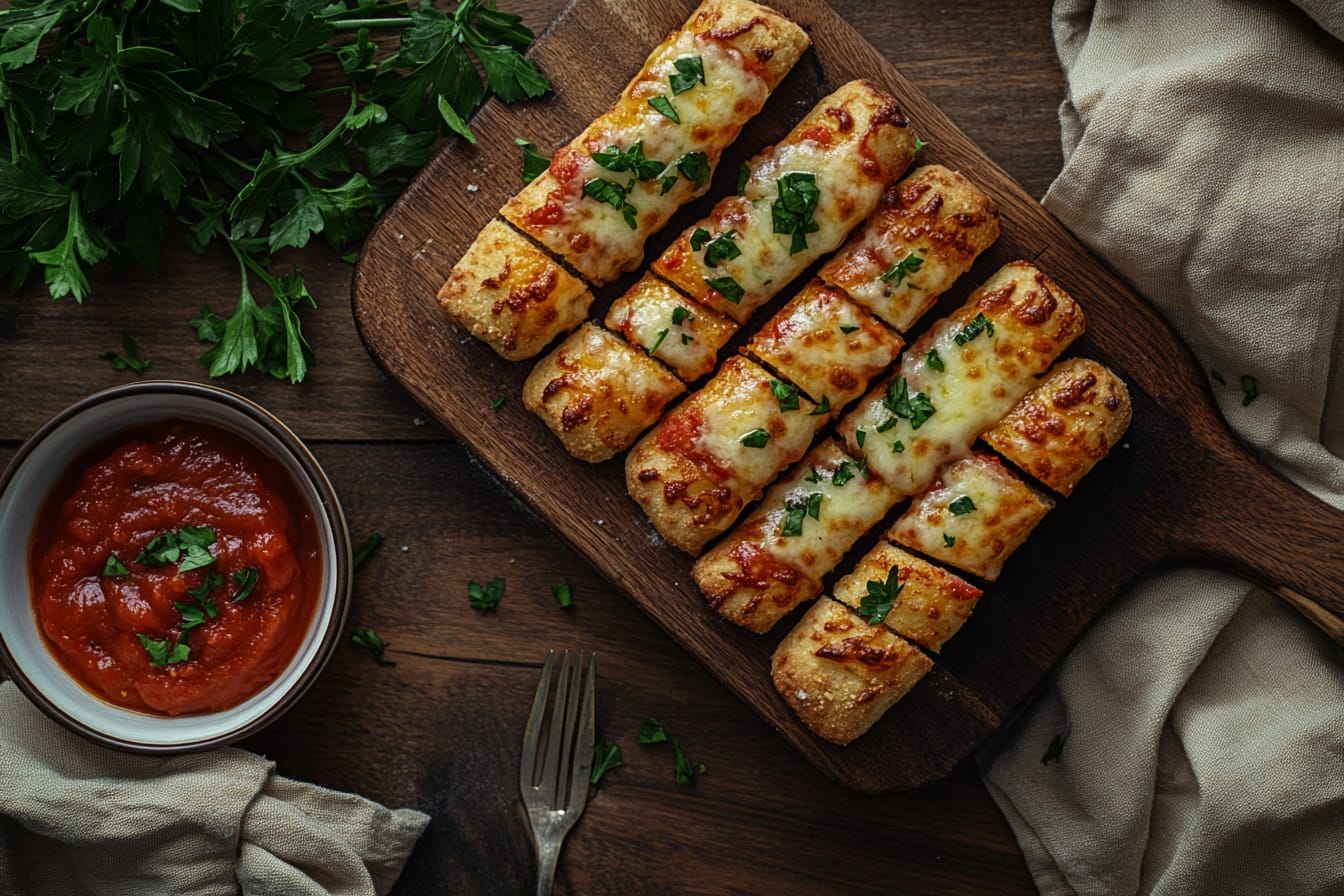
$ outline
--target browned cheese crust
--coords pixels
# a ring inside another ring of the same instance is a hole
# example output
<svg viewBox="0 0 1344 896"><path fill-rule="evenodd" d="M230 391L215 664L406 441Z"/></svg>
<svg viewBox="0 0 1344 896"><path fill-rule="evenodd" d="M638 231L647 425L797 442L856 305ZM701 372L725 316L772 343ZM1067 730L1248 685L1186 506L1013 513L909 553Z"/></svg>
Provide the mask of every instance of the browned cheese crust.
<svg viewBox="0 0 1344 896"><path fill-rule="evenodd" d="M875 318L852 301L841 290L830 288L814 278L755 334L744 350L778 372L815 401L827 400L833 416L864 392L871 380L891 366L902 346L902 340Z"/></svg>
<svg viewBox="0 0 1344 896"><path fill-rule="evenodd" d="M754 500L781 469L802 457L825 416L810 414L815 406L800 396L797 407L786 411L774 392L774 379L768 372L743 357L729 357L707 384L680 404L637 443L626 460L626 488L668 543L697 556L708 541L728 528L748 502Z"/></svg>
<svg viewBox="0 0 1344 896"><path fill-rule="evenodd" d="M820 737L837 744L848 744L864 733L932 668L933 662L916 647L897 636L883 625L872 625L835 600L823 599L814 604L803 618L780 643L773 655L772 676L776 688L803 722Z"/></svg>
<svg viewBox="0 0 1344 896"><path fill-rule="evenodd" d="M882 622L897 633L935 653L956 633L970 616L982 593L980 589L947 571L886 542L881 542L866 554L850 573L836 582L833 592L836 599L859 612L871 590L868 583L876 581L880 591L889 583L892 569L896 570L894 603Z"/></svg>
<svg viewBox="0 0 1344 896"><path fill-rule="evenodd" d="M597 286L639 266L647 237L661 229L680 206L706 191L723 150L734 142L743 126L760 110L771 92L811 42L802 28L767 8L744 0L706 0L684 25L655 48L614 105L553 156L549 168L504 205L503 216L561 258ZM634 178L628 168L612 169L593 157L612 148L628 152L638 145L645 159L658 161L662 167ZM610 203L585 192L584 187L598 179L629 186L623 202ZM671 84L679 75L677 61L697 59L705 77L677 92ZM677 164L693 154L700 157L704 174L693 176ZM670 104L676 119L658 109L657 103Z"/></svg>
<svg viewBox="0 0 1344 896"><path fill-rule="evenodd" d="M439 304L456 324L488 344L504 359L519 360L533 357L557 336L570 330L585 318L594 297L587 287L535 246L501 222L493 221L486 225L452 271L437 295Z"/></svg>
<svg viewBox="0 0 1344 896"><path fill-rule="evenodd" d="M1104 458L1128 428L1132 413L1130 397L1125 383L1112 371L1091 359L1077 358L1061 363L1002 420L984 435L984 441L1019 468L1058 493L1068 495L1097 462Z"/></svg>
<svg viewBox="0 0 1344 896"><path fill-rule="evenodd" d="M926 165L916 169L886 192L880 207L855 236L821 269L820 276L831 285L845 289L851 297L899 331L906 332L962 274L969 270L976 257L999 237L998 204L960 174L939 165Z"/></svg>
<svg viewBox="0 0 1344 896"><path fill-rule="evenodd" d="M1051 497L1031 487L991 456L978 454L956 461L942 470L935 485L916 499L890 530L890 539L928 556L991 582L997 579L1008 556L1023 544L1055 502Z"/></svg>
<svg viewBox="0 0 1344 896"><path fill-rule="evenodd" d="M685 385L648 354L589 321L537 364L523 385L523 404L550 427L571 455L589 462L600 462L623 450L660 417L667 403L685 391Z"/></svg>

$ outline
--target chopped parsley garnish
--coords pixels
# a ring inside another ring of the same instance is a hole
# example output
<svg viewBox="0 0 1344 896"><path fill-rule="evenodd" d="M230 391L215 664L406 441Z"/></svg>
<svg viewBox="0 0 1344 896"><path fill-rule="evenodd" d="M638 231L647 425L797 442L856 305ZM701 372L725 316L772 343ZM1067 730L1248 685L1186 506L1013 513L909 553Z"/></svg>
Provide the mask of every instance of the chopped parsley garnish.
<svg viewBox="0 0 1344 896"><path fill-rule="evenodd" d="M669 98L662 95L650 97L647 101L651 107L675 123L680 124L679 116L674 106Z"/></svg>
<svg viewBox="0 0 1344 896"><path fill-rule="evenodd" d="M802 479L803 481L811 483L818 483L822 481L824 477L814 464L810 464L810 473Z"/></svg>
<svg viewBox="0 0 1344 896"><path fill-rule="evenodd" d="M903 453L905 449L905 446L902 440L897 439L892 443L891 450L894 453Z"/></svg>
<svg viewBox="0 0 1344 896"><path fill-rule="evenodd" d="M842 334L849 335L860 329L860 327L856 325L840 325L839 328Z"/></svg>
<svg viewBox="0 0 1344 896"><path fill-rule="evenodd" d="M725 233L721 233L705 244L704 258L705 264L709 267L717 267L726 261L739 257L742 253L735 241L737 234L735 230L730 230Z"/></svg>
<svg viewBox="0 0 1344 896"><path fill-rule="evenodd" d="M907 254L905 258L892 264L889 268L880 275L880 280L898 287L902 283L907 274L918 272L921 268L924 262L923 258L912 252Z"/></svg>
<svg viewBox="0 0 1344 896"><path fill-rule="evenodd" d="M199 604L194 604L173 601L173 605L179 612L182 618L180 629L183 634L204 623L209 618L215 618L218 614L218 609L213 601L206 601Z"/></svg>
<svg viewBox="0 0 1344 896"><path fill-rule="evenodd" d="M675 768L675 779L677 783L685 785L691 783L695 775L707 773L704 764L692 765L676 738L670 736L661 722L654 718L648 718L643 722L639 735L639 742L645 745L669 742L673 745Z"/></svg>
<svg viewBox="0 0 1344 896"><path fill-rule="evenodd" d="M355 627L352 633L352 641L355 645L368 650L379 665L388 666L394 666L395 662L384 659L384 654L387 644L375 630L369 628Z"/></svg>
<svg viewBox="0 0 1344 896"><path fill-rule="evenodd" d="M642 723L638 738L640 744L651 744L667 742L669 738L665 728L661 722L655 718L649 717Z"/></svg>
<svg viewBox="0 0 1344 896"><path fill-rule="evenodd" d="M628 226L632 229L636 229L636 217L639 210L626 200L630 187L603 178L595 178L585 183L583 189L584 194L600 202L608 204L622 212L623 217Z"/></svg>
<svg viewBox="0 0 1344 896"><path fill-rule="evenodd" d="M811 412L807 416L817 416L829 414L831 409L829 399L827 395L823 395L820 401Z"/></svg>
<svg viewBox="0 0 1344 896"><path fill-rule="evenodd" d="M799 399L799 391L797 387L778 380L771 379L770 383L773 395L778 400L781 411L799 410L800 406Z"/></svg>
<svg viewBox="0 0 1344 896"><path fill-rule="evenodd" d="M738 304L745 294L745 290L733 277L725 275L720 277L712 278L705 278L704 282L723 296L725 300L733 304Z"/></svg>
<svg viewBox="0 0 1344 896"><path fill-rule="evenodd" d="M746 185L750 178L751 172L747 162L740 163L736 186L736 193L739 195L743 194Z"/></svg>
<svg viewBox="0 0 1344 896"><path fill-rule="evenodd" d="M363 566L382 542L383 536L379 533L375 532L363 541L354 553L352 561L352 570L358 570ZM503 399L496 399L502 405Z"/></svg>
<svg viewBox="0 0 1344 896"><path fill-rule="evenodd" d="M875 427L875 432L882 433L888 431L897 424L898 420L895 416L892 416L887 418Z"/></svg>
<svg viewBox="0 0 1344 896"><path fill-rule="evenodd" d="M662 344L669 332L669 328L663 328L658 334L653 344L646 350L648 355L652 356Z"/></svg>
<svg viewBox="0 0 1344 896"><path fill-rule="evenodd" d="M122 562L115 553L110 553L107 558L101 575L105 577L124 577L129 575L129 570Z"/></svg>
<svg viewBox="0 0 1344 896"><path fill-rule="evenodd" d="M864 446L866 438L866 431L860 428L856 430L855 436L856 444L861 450Z"/></svg>
<svg viewBox="0 0 1344 896"><path fill-rule="evenodd" d="M883 622L892 609L904 586L899 580L899 566L891 566L885 581L869 580L866 584L867 592L861 601L859 610L861 615L865 616L870 625L876 625Z"/></svg>
<svg viewBox="0 0 1344 896"><path fill-rule="evenodd" d="M823 495L819 492L813 492L804 497L791 497L785 500L786 516L781 526L780 536L789 537L801 535L805 518L809 517L819 520L820 510Z"/></svg>
<svg viewBox="0 0 1344 896"><path fill-rule="evenodd" d="M909 420L913 429L917 429L937 411L927 396L920 392L909 394L908 385L904 377L899 377L888 385L883 398L884 407L898 417Z"/></svg>
<svg viewBox="0 0 1344 896"><path fill-rule="evenodd" d="M850 460L845 460L838 465L831 477L832 483L837 487L842 487L854 478L855 474L854 470L861 468L858 462Z"/></svg>
<svg viewBox="0 0 1344 896"><path fill-rule="evenodd" d="M674 325L680 325L685 321L689 321L693 322L695 319L695 315L685 307L677 306L671 311L671 320Z"/></svg>
<svg viewBox="0 0 1344 896"><path fill-rule="evenodd" d="M515 143L523 149L523 160L521 172L521 177L524 184L528 184L547 170L551 160L539 152L534 144L521 138L515 138Z"/></svg>
<svg viewBox="0 0 1344 896"><path fill-rule="evenodd" d="M917 153L921 152L928 145L928 142L923 140L916 136L915 139L914 151Z"/></svg>
<svg viewBox="0 0 1344 896"><path fill-rule="evenodd" d="M742 445L746 447L757 448L763 448L770 441L770 434L767 430L758 428L743 435L739 440Z"/></svg>
<svg viewBox="0 0 1344 896"><path fill-rule="evenodd" d="M506 397L500 396L491 400L490 405L490 409L493 411L498 411L502 409L506 403Z"/></svg>
<svg viewBox="0 0 1344 896"><path fill-rule="evenodd" d="M1052 761L1057 762L1061 759L1063 748L1068 738L1068 734L1062 735L1054 735L1041 759L1041 765L1048 765Z"/></svg>
<svg viewBox="0 0 1344 896"><path fill-rule="evenodd" d="M151 366L152 362L139 356L136 344L127 333L123 332L121 336L123 355L119 355L113 351L107 351L100 354L99 359L110 361L114 370L121 371L129 370L138 373L143 372Z"/></svg>
<svg viewBox="0 0 1344 896"><path fill-rule="evenodd" d="M150 666L157 667L185 662L190 656L190 648L180 636L175 642L168 639L158 640L152 639L143 634L137 634L137 638L150 657Z"/></svg>
<svg viewBox="0 0 1344 896"><path fill-rule="evenodd" d="M550 586L554 597L561 608L568 608L572 606L573 600L571 588L567 580L563 580Z"/></svg>
<svg viewBox="0 0 1344 896"><path fill-rule="evenodd" d="M1240 378L1241 385L1243 392L1243 398L1241 404L1244 407L1252 403L1258 396L1258 388L1256 379L1250 375L1242 375Z"/></svg>
<svg viewBox="0 0 1344 896"><path fill-rule="evenodd" d="M949 503L948 508L954 515L965 515L977 509L969 495L962 495Z"/></svg>
<svg viewBox="0 0 1344 896"><path fill-rule="evenodd" d="M230 577L232 582L237 588L231 599L232 602L239 602L249 597L255 588L259 580L259 571L255 568L249 566L235 572Z"/></svg>
<svg viewBox="0 0 1344 896"><path fill-rule="evenodd" d="M187 589L187 594L204 604L208 599L211 591L223 584L223 577L218 571L212 570L207 572L200 586L194 589ZM213 617L215 613L213 611L209 614Z"/></svg>
<svg viewBox="0 0 1344 896"><path fill-rule="evenodd" d="M678 95L691 89L698 83L705 84L705 77L702 57L698 56L690 57L680 57L673 62L676 72L669 76L669 82L674 95Z"/></svg>
<svg viewBox="0 0 1344 896"><path fill-rule="evenodd" d="M609 146L606 150L591 153L593 160L600 166L612 172L631 172L641 181L648 181L654 179L666 169L667 165L659 160L646 158L644 154L642 140L638 140L627 150L621 150L615 145Z"/></svg>
<svg viewBox="0 0 1344 896"><path fill-rule="evenodd" d="M944 547L950 548L954 546L956 542L956 538L946 533L943 533L943 543Z"/></svg>
<svg viewBox="0 0 1344 896"><path fill-rule="evenodd" d="M819 231L819 226L814 217L820 194L814 174L805 172L790 172L779 178L777 185L779 194L772 207L773 233L791 235L790 255L807 249L807 234Z"/></svg>
<svg viewBox="0 0 1344 896"><path fill-rule="evenodd" d="M693 183L694 189L699 190L708 183L711 172L708 160L707 154L699 151L693 151L683 155L676 160L675 166L680 175Z"/></svg>
<svg viewBox="0 0 1344 896"><path fill-rule="evenodd" d="M941 372L945 372L945 366L936 348L930 350L926 356L926 362L927 366L936 371Z"/></svg>
<svg viewBox="0 0 1344 896"><path fill-rule="evenodd" d="M954 337L954 342L959 346L964 345L983 332L990 337L994 336L995 329L993 323L981 312L963 329Z"/></svg>
<svg viewBox="0 0 1344 896"><path fill-rule="evenodd" d="M688 242L693 251L700 251L712 235L705 227L696 227L692 232Z"/></svg>
<svg viewBox="0 0 1344 896"><path fill-rule="evenodd" d="M468 586L469 604L475 609L485 612L495 610L501 601L505 591L505 578L497 577L482 585L475 581L469 581Z"/></svg>
<svg viewBox="0 0 1344 896"><path fill-rule="evenodd" d="M687 345L691 342L694 341L694 337L686 333L682 333L680 336L680 340L682 345Z"/></svg>
<svg viewBox="0 0 1344 896"><path fill-rule="evenodd" d="M597 785L606 772L623 765L622 755L619 745L613 741L605 740L599 733L596 739L593 761L593 765L590 776L590 783Z"/></svg>
<svg viewBox="0 0 1344 896"><path fill-rule="evenodd" d="M181 573L210 565L216 558L206 549L215 542L215 531L209 527L184 526L180 529L163 532L153 538L133 561L151 567L158 567L177 562Z"/></svg>

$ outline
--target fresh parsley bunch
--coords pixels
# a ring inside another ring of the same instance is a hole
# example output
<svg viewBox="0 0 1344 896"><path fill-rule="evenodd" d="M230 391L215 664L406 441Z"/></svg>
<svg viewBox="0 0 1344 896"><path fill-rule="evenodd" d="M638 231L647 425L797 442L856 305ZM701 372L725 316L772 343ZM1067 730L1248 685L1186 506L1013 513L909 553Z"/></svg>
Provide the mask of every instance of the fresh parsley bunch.
<svg viewBox="0 0 1344 896"><path fill-rule="evenodd" d="M298 383L312 364L312 353L300 330L299 309L314 302L300 270L276 271L274 254L320 236L337 251L350 253L447 131L475 142L465 121L492 93L507 102L541 95L550 88L546 78L522 53L535 38L517 16L497 11L494 0L462 0L451 13L382 0L18 0L0 13L0 278L15 292L39 269L51 295L83 301L90 293L89 269L100 263L136 263L157 272L161 244L180 233L197 253L221 241L236 260L241 283L238 304L226 319L206 306L191 324L209 348L200 359L213 377L254 368Z"/></svg>

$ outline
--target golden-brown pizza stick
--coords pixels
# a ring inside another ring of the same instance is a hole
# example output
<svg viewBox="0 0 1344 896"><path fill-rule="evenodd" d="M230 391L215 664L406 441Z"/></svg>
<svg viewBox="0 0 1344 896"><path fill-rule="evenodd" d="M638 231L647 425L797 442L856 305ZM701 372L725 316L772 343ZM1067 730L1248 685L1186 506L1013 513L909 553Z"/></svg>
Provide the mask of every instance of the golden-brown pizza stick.
<svg viewBox="0 0 1344 896"><path fill-rule="evenodd" d="M748 0L706 0L682 27L656 47L614 105L553 156L550 167L504 206L502 215L598 286L639 265L647 237L662 228L678 207L706 190L722 151L735 140L743 125L762 108L769 94L810 44L805 32L780 14Z"/></svg>
<svg viewBox="0 0 1344 896"><path fill-rule="evenodd" d="M836 442L827 439L814 446L807 456L772 486L759 506L726 538L707 551L693 566L693 578L713 609L725 618L756 633L764 633L798 605L822 593L822 578L837 564L859 535L877 525L896 500L882 479L870 474L863 464L849 457Z"/></svg>
<svg viewBox="0 0 1344 896"><path fill-rule="evenodd" d="M826 417L812 413L816 406L758 365L742 357L729 358L707 384L676 407L630 451L626 465L626 487L660 533L671 544L697 556L709 540L726 530L740 513L783 468L802 457Z"/></svg>
<svg viewBox="0 0 1344 896"><path fill-rule="evenodd" d="M1085 474L1118 442L1130 423L1132 411L1128 389L1115 373L1092 359L1076 358L1057 365L1004 419L983 435L984 441L1017 467L1060 494L1069 495Z"/></svg>
<svg viewBox="0 0 1344 896"><path fill-rule="evenodd" d="M606 460L625 447L660 417L667 403L685 391L685 385L643 350L590 322L583 325L533 369L523 387L524 406L543 419L573 456L593 463Z"/></svg>
<svg viewBox="0 0 1344 896"><path fill-rule="evenodd" d="M988 581L996 581L1008 556L1025 542L1031 532L1054 505L1053 499L1028 485L992 457L978 454L955 461L940 471L938 483L915 499L889 532L891 540Z"/></svg>
<svg viewBox="0 0 1344 896"><path fill-rule="evenodd" d="M838 744L847 744L863 734L931 669L934 663L916 647L896 635L883 624L873 624L833 599L823 599L814 604L794 629L780 642L772 658L772 678L776 688L803 722L820 737Z"/></svg>
<svg viewBox="0 0 1344 896"><path fill-rule="evenodd" d="M886 192L878 209L865 223L861 230L821 269L820 277L830 285L844 289L851 297L899 331L906 332L962 274L969 270L976 257L993 243L999 235L997 204L963 176L937 164L919 167Z"/></svg>
<svg viewBox="0 0 1344 896"><path fill-rule="evenodd" d="M847 234L876 208L884 191L914 157L914 139L895 99L868 81L851 81L820 101L782 141L752 159L742 194L722 199L705 219L688 229L654 262L653 269L688 295L741 324L817 259L841 245Z"/></svg>
<svg viewBox="0 0 1344 896"><path fill-rule="evenodd" d="M863 615L865 606L877 613L885 612L882 622L898 634L933 652L938 652L970 616L982 593L980 589L947 571L886 542L880 542L864 556L850 573L836 582L833 592L835 598Z"/></svg>
<svg viewBox="0 0 1344 896"><path fill-rule="evenodd" d="M492 347L503 359L518 360L534 356L555 337L576 327L586 316L594 297L582 281L570 274L539 249L501 222L492 221L483 229L456 266L438 294L438 301L454 322Z"/></svg>
<svg viewBox="0 0 1344 896"><path fill-rule="evenodd" d="M656 276L647 273L612 305L605 319L606 326L616 332L622 333L632 345L643 347L649 354L670 366L683 381L692 382L712 372L717 364L718 352L739 328L735 323L692 301Z"/></svg>

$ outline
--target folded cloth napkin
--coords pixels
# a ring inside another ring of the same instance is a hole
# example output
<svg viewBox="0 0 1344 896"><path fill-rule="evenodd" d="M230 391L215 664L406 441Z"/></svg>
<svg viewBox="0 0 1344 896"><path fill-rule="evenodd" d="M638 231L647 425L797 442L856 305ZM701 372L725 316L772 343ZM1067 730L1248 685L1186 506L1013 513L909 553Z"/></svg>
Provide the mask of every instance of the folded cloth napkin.
<svg viewBox="0 0 1344 896"><path fill-rule="evenodd" d="M1231 426L1276 468L1335 507L1344 507L1344 63L1344 6L1335 0L1284 3L1232 0L1056 0L1053 31L1069 87L1061 112L1065 166L1043 203L1166 315L1214 376L1213 389ZM1183 569L1145 581L1119 597L1062 663L1038 702L978 756L984 779L1015 832L1043 894L1344 894L1344 651L1271 596L1224 574ZM1260 395L1244 407L1240 376L1254 376Z"/></svg>
<svg viewBox="0 0 1344 896"><path fill-rule="evenodd" d="M416 810L390 810L363 798L289 780L274 774L274 763L236 747L163 758L128 755L98 747L49 720L8 681L0 683L0 892L8 896L180 896L298 896L386 894L429 819Z"/></svg>

